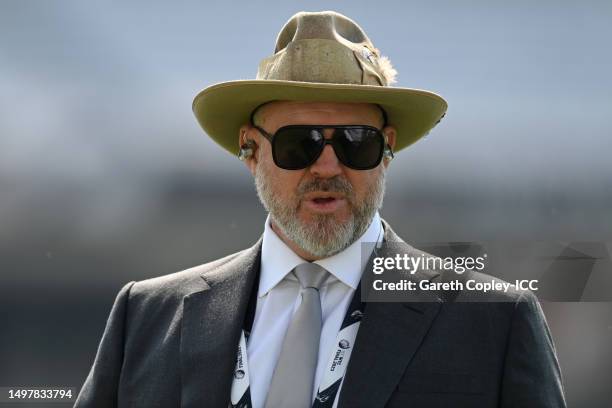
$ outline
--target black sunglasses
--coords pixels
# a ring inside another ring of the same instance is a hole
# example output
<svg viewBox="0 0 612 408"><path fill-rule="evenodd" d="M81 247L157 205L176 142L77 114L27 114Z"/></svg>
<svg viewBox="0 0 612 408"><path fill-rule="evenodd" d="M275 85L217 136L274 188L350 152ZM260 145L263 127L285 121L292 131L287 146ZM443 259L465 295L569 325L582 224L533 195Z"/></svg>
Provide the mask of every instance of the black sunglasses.
<svg viewBox="0 0 612 408"><path fill-rule="evenodd" d="M384 155L392 158L393 154L390 147L386 143L385 137L380 129L365 125L290 125L279 128L273 135L256 125L252 124L271 144L274 163L279 167L288 170L295 170L307 168L319 158L327 144L331 144L339 161L347 167L357 170L366 170L374 168L379 165ZM323 129L334 129L331 139L325 139Z"/></svg>

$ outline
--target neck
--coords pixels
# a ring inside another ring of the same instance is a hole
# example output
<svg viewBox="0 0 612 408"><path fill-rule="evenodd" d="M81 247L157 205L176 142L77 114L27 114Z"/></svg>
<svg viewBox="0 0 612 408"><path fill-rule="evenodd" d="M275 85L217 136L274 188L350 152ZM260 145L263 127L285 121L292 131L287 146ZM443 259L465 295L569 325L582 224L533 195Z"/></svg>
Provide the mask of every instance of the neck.
<svg viewBox="0 0 612 408"><path fill-rule="evenodd" d="M285 244L296 254L300 257L309 262L315 261L323 258L322 257L318 257L306 251L300 247L294 242L288 238L274 222L274 221L270 220L270 225L272 229Z"/></svg>

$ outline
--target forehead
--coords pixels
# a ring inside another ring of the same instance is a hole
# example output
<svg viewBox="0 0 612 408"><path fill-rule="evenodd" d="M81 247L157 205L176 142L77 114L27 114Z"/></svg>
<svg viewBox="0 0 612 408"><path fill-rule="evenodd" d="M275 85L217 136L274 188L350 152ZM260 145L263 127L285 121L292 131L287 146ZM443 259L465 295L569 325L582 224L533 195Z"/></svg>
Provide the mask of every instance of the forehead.
<svg viewBox="0 0 612 408"><path fill-rule="evenodd" d="M269 126L281 126L289 124L360 124L376 126L380 126L382 122L382 112L376 105L365 103L316 102L280 101L274 101L261 106L257 111L255 117L258 124L265 124Z"/></svg>

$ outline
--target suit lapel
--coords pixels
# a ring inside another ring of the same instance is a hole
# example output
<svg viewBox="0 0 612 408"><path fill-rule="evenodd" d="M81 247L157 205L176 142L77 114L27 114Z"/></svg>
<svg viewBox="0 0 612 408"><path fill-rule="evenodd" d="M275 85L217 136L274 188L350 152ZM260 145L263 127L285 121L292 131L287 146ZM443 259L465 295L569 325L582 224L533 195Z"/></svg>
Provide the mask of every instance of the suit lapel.
<svg viewBox="0 0 612 408"><path fill-rule="evenodd" d="M428 331L439 311L441 302L435 292L420 292L423 301L400 303L367 303L363 319L355 342L355 346L347 370L339 399L338 407L366 407L371 408L384 407ZM383 221L385 228L385 242L397 242L403 253L413 254L420 253L396 236L387 223ZM439 274L433 271L422 271L406 278L413 280L432 279ZM378 256L394 256L399 246L395 246L392 253L384 248L378 252ZM372 271L371 263L364 271Z"/></svg>
<svg viewBox="0 0 612 408"><path fill-rule="evenodd" d="M200 289L183 297L183 314L180 345L181 375L182 388L181 393L181 407L227 407L230 394L232 374L235 365L236 351L249 300L259 272L260 265L261 239L256 245L217 267L212 269L197 278L202 280Z"/></svg>

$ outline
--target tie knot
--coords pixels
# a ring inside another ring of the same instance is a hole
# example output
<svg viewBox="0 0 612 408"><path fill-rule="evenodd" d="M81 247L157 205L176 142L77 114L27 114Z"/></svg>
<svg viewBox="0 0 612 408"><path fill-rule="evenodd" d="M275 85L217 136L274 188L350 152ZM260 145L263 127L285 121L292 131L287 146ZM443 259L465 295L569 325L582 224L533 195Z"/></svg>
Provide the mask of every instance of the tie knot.
<svg viewBox="0 0 612 408"><path fill-rule="evenodd" d="M313 263L304 263L295 267L294 273L298 280L302 288L314 288L318 290L326 279L328 272L324 268L317 264Z"/></svg>

